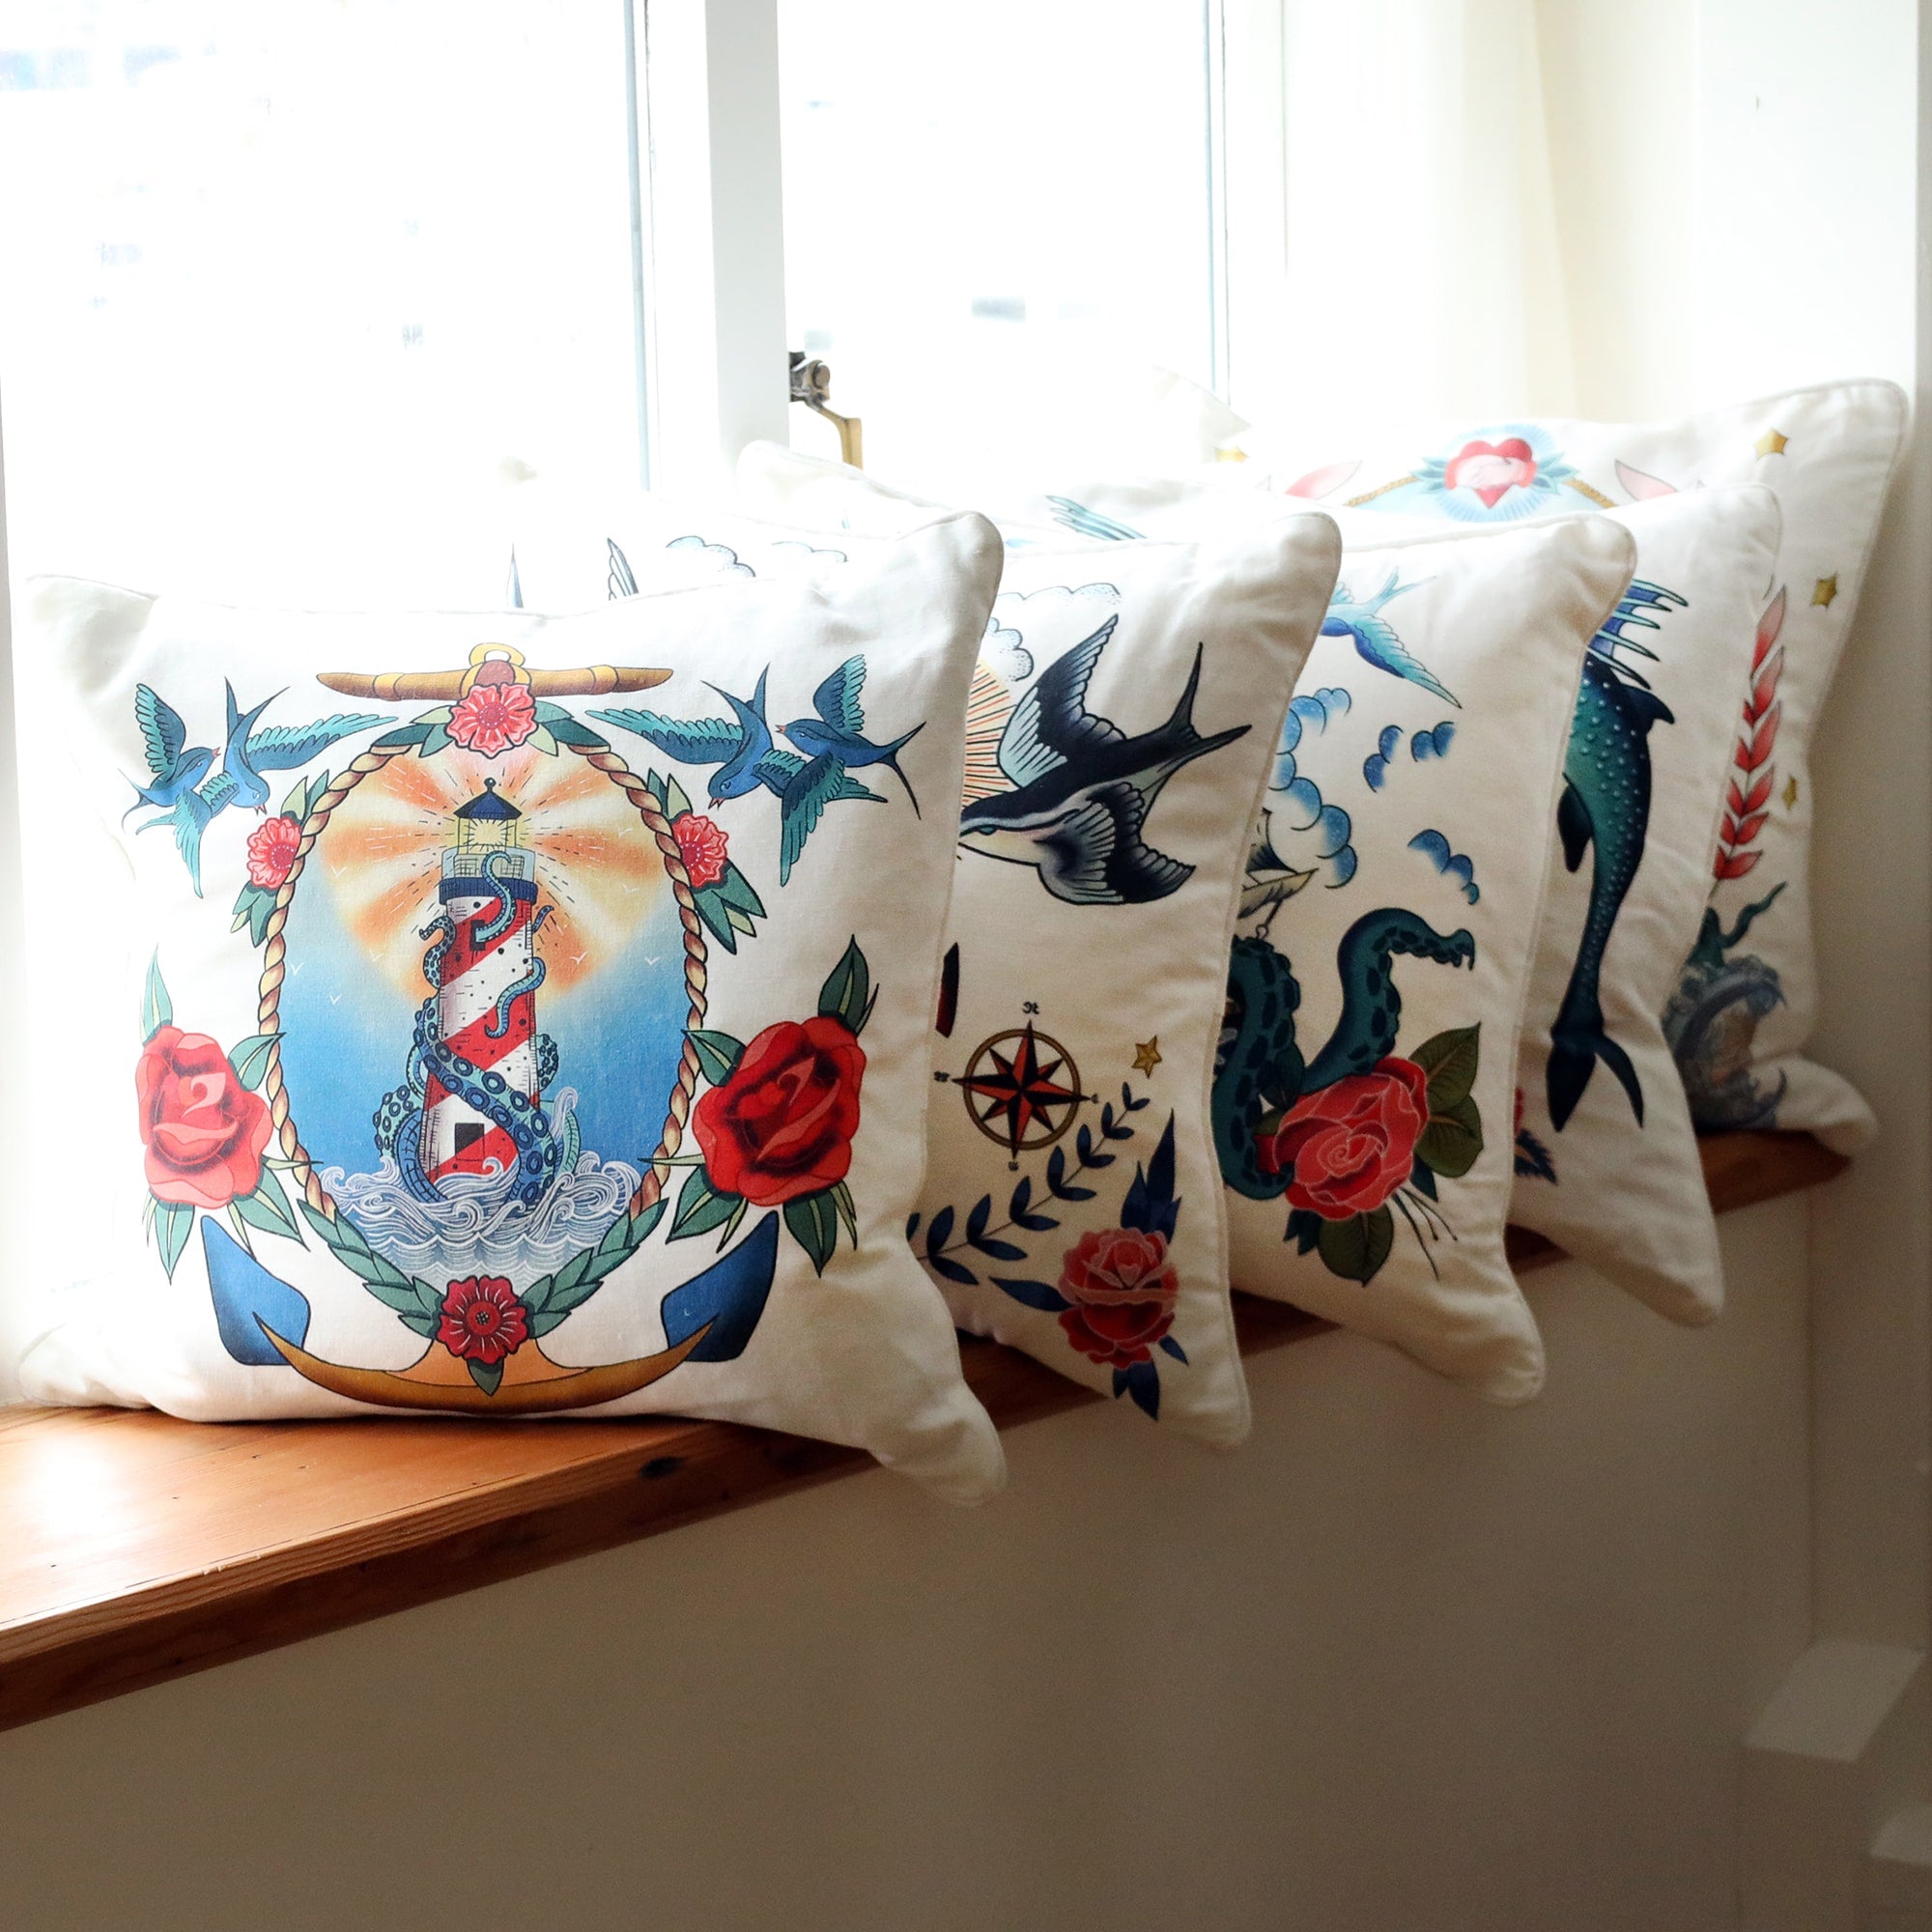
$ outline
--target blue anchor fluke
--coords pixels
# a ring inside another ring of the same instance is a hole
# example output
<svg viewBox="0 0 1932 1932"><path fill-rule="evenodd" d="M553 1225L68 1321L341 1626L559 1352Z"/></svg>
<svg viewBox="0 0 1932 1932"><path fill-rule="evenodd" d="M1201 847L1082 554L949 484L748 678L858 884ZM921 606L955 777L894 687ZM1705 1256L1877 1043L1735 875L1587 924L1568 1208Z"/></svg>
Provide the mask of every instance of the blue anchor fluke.
<svg viewBox="0 0 1932 1932"><path fill-rule="evenodd" d="M780 1214L769 1212L752 1234L706 1270L667 1296L660 1310L668 1346L675 1348L709 1321L711 1330L685 1360L689 1362L718 1362L735 1359L742 1353L761 1317L775 1274Z"/></svg>
<svg viewBox="0 0 1932 1932"><path fill-rule="evenodd" d="M310 1311L306 1297L264 1267L216 1222L205 1216L200 1221L207 1273L220 1339L232 1358L247 1366L285 1367L285 1360L262 1331L265 1325L299 1348L305 1344Z"/></svg>

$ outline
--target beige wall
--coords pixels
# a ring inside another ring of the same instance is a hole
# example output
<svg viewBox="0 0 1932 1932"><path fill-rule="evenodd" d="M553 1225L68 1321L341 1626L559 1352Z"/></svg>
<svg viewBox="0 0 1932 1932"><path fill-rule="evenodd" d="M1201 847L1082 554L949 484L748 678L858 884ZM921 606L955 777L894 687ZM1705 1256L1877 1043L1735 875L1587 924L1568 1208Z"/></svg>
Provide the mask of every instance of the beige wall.
<svg viewBox="0 0 1932 1932"><path fill-rule="evenodd" d="M1553 1366L1548 1396L1514 1413L1483 1407L1365 1342L1330 1337L1257 1362L1255 1442L1225 1461L1156 1439L1130 1415L1093 1410L1014 1433L1009 1493L978 1514L952 1513L879 1473L0 1737L0 1923L10 1932L233 1932L648 1927L654 1932L1708 1932L1729 1921L1735 1746L1753 1708L1805 1640L1804 1208L1787 1201L1728 1225L1737 1303L1723 1324L1689 1335L1569 1266L1537 1278Z"/></svg>

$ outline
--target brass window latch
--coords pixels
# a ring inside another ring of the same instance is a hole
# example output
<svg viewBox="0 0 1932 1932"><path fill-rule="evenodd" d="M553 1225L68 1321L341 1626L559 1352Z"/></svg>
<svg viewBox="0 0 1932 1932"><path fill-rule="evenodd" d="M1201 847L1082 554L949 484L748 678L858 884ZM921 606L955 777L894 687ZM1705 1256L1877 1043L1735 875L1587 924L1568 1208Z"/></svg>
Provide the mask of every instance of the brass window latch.
<svg viewBox="0 0 1932 1932"><path fill-rule="evenodd" d="M827 363L795 351L789 353L789 401L806 406L831 422L838 433L841 460L853 468L863 468L863 426L860 417L840 414L829 406L832 373Z"/></svg>

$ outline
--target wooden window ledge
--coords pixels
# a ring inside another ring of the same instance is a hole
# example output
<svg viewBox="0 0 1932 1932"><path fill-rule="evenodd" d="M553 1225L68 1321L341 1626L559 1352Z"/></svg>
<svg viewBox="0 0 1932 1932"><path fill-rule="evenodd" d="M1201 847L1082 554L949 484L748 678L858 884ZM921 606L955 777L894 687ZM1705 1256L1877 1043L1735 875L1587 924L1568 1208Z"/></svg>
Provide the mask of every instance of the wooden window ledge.
<svg viewBox="0 0 1932 1932"><path fill-rule="evenodd" d="M0 1411L0 1728L7 1728L217 1663L637 1539L868 1464L862 1453L736 1425L677 1420L472 1423L446 1419L189 1424L151 1411L17 1408ZM1702 1143L1711 1199L1722 1212L1828 1180L1847 1164L1804 1134L1733 1134ZM1003 1429L1095 1398L1012 1350L968 1340L967 1378ZM1244 1353L1305 1340L1327 1325L1281 1305L1236 1296ZM1509 1252L1520 1270L1561 1259L1552 1244L1512 1228Z"/></svg>

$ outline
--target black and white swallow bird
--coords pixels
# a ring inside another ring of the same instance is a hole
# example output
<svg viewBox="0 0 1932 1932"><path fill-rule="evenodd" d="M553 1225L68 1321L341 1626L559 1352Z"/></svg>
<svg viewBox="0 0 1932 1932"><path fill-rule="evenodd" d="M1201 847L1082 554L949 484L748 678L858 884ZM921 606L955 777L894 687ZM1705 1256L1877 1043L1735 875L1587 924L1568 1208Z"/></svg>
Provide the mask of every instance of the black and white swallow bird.
<svg viewBox="0 0 1932 1932"><path fill-rule="evenodd" d="M961 815L962 849L1036 868L1046 891L1065 902L1082 905L1141 903L1172 895L1191 874L1193 867L1151 849L1141 837L1146 820L1165 783L1183 766L1246 735L1247 724L1204 736L1191 720L1203 658L1200 646L1183 693L1170 717L1152 731L1134 737L1086 708L1086 688L1119 620L1111 619L1047 668L1013 707L998 744L997 764L1013 788L969 801Z"/></svg>

